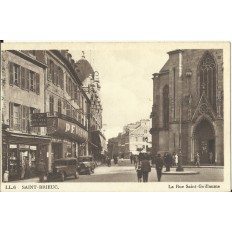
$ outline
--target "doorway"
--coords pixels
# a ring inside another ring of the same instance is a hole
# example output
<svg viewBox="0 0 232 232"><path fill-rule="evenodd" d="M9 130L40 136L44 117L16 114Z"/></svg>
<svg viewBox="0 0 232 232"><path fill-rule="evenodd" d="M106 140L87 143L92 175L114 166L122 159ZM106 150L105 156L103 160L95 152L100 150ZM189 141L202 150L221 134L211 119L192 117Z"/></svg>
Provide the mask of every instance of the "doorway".
<svg viewBox="0 0 232 232"><path fill-rule="evenodd" d="M62 152L63 154L62 143L52 143L52 147L53 159L55 160L63 157Z"/></svg>
<svg viewBox="0 0 232 232"><path fill-rule="evenodd" d="M213 126L210 121L206 119L202 119L196 126L195 128L194 138L194 150L195 152L199 152L200 158L200 163L203 164L214 164L215 162L215 132Z"/></svg>

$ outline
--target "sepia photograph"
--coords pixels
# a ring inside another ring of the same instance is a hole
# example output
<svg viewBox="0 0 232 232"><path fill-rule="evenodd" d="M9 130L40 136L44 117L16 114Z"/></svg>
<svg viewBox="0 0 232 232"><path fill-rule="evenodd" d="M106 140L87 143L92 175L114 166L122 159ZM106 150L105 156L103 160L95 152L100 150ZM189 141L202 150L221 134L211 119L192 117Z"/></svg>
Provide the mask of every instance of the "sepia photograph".
<svg viewBox="0 0 232 232"><path fill-rule="evenodd" d="M163 43L159 42L135 43L2 43L1 50L1 119L2 123L1 164L2 191L117 191L189 191L230 191L230 120L229 116L230 108L229 94L230 90L230 44L225 42L203 43Z"/></svg>

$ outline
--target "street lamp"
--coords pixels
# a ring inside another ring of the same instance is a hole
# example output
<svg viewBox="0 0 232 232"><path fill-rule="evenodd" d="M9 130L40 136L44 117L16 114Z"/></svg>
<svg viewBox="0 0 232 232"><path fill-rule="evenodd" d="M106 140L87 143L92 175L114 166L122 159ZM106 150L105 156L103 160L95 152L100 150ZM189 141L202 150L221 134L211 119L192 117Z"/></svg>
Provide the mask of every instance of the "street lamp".
<svg viewBox="0 0 232 232"><path fill-rule="evenodd" d="M184 170L182 166L182 151L181 146L182 144L181 131L182 115L182 101L180 101L180 105L179 120L179 146L178 161L178 165L176 169L176 171L183 172L181 171L185 171Z"/></svg>

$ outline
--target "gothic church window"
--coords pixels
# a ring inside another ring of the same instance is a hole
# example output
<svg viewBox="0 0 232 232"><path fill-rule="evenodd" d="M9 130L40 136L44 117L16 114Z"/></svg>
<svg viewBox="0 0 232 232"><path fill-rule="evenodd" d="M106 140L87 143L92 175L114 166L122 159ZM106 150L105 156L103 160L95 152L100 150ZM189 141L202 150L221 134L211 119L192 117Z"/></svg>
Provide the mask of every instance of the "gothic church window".
<svg viewBox="0 0 232 232"><path fill-rule="evenodd" d="M204 90L209 102L214 110L216 110L216 64L212 56L208 53L206 53L201 61L200 66L200 96L202 95L203 91Z"/></svg>

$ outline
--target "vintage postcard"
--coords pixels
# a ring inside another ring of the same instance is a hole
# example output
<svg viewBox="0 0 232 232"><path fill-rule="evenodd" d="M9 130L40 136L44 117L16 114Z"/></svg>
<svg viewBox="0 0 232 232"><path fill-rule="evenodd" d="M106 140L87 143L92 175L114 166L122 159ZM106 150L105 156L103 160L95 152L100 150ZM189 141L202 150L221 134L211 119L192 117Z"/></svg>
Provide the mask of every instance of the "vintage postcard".
<svg viewBox="0 0 232 232"><path fill-rule="evenodd" d="M128 42L50 43L1 43L1 120L2 124L1 137L1 191L15 192L24 191L92 191L142 192L151 191L230 191L230 170L231 166L230 131L230 42Z"/></svg>

